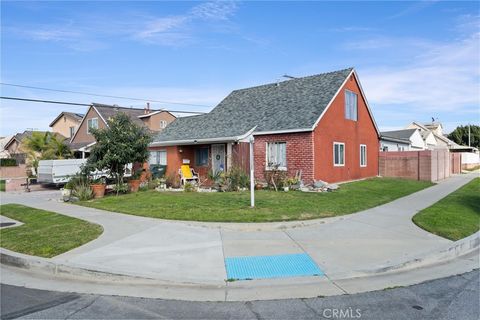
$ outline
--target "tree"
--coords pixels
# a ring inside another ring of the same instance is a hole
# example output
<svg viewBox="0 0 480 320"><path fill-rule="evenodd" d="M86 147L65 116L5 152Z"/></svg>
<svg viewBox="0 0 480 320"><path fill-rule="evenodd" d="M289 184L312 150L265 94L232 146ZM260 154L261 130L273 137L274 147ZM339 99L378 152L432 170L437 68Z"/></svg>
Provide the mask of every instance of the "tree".
<svg viewBox="0 0 480 320"><path fill-rule="evenodd" d="M144 163L149 157L148 146L152 139L146 128L137 125L125 114L120 112L107 121L109 127L102 129L93 129L92 132L97 142L92 149L86 165L87 170L108 170L110 176L114 178L116 182L117 196L122 186L126 165L137 162Z"/></svg>
<svg viewBox="0 0 480 320"><path fill-rule="evenodd" d="M447 136L451 140L458 144L468 146L469 134L469 126L468 125L464 126L459 126ZM470 146L478 148L480 147L480 126L474 125L470 125Z"/></svg>
<svg viewBox="0 0 480 320"><path fill-rule="evenodd" d="M30 164L34 169L36 174L37 172L39 160L47 160L63 159L71 157L72 153L69 147L65 143L65 139L58 135L48 132L38 132L33 131L31 136L26 137L22 140L23 148L26 151Z"/></svg>

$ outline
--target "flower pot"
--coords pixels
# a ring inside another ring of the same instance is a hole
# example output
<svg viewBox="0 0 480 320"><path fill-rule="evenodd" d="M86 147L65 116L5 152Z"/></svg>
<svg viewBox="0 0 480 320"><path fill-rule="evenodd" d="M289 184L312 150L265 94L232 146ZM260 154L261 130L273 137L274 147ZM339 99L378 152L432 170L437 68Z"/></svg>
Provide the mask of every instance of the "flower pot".
<svg viewBox="0 0 480 320"><path fill-rule="evenodd" d="M285 187L283 188L285 192L288 192L289 191L289 187Z"/></svg>
<svg viewBox="0 0 480 320"><path fill-rule="evenodd" d="M255 188L256 190L260 190L263 189L263 184L259 183L257 183L256 185L255 183Z"/></svg>
<svg viewBox="0 0 480 320"><path fill-rule="evenodd" d="M100 198L104 197L105 193L106 185L104 184L91 184L90 186L92 190L94 198Z"/></svg>
<svg viewBox="0 0 480 320"><path fill-rule="evenodd" d="M129 180L128 183L129 187L131 192L138 192L140 185L140 180L136 180L138 179L134 180Z"/></svg>

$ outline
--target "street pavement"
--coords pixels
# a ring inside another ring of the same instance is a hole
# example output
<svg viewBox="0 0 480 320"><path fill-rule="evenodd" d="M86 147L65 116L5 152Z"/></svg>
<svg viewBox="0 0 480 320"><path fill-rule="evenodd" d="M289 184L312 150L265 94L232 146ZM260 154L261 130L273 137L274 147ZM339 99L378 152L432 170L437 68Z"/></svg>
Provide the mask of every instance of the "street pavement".
<svg viewBox="0 0 480 320"><path fill-rule="evenodd" d="M233 302L187 302L183 301L67 293L30 289L2 284L0 288L1 298L1 319L172 319L299 319L378 319L385 320L394 319L475 320L480 318L480 308L479 303L480 272L476 270L465 274L435 280L416 285L358 294L306 299L296 299L265 301Z"/></svg>

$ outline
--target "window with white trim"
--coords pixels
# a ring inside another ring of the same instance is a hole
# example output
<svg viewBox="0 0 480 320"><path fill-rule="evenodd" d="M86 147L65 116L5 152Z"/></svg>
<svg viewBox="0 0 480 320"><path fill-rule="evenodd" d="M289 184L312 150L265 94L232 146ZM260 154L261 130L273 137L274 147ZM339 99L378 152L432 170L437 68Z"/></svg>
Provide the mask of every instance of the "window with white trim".
<svg viewBox="0 0 480 320"><path fill-rule="evenodd" d="M70 138L73 137L74 133L75 135L75 126L71 126L70 128L69 126Z"/></svg>
<svg viewBox="0 0 480 320"><path fill-rule="evenodd" d="M357 100L357 94L351 91L347 90L345 90L345 118L350 120L357 121L358 115Z"/></svg>
<svg viewBox="0 0 480 320"><path fill-rule="evenodd" d="M98 129L98 118L92 118L87 120L87 134L88 134L92 133L89 131L92 129Z"/></svg>
<svg viewBox="0 0 480 320"><path fill-rule="evenodd" d="M167 124L167 121L163 120L160 120L160 128L162 129L166 128Z"/></svg>
<svg viewBox="0 0 480 320"><path fill-rule="evenodd" d="M333 158L334 166L344 166L345 164L345 145L344 143L334 142L333 145Z"/></svg>
<svg viewBox="0 0 480 320"><path fill-rule="evenodd" d="M287 169L286 152L286 142L268 142L266 146L267 169L274 169L285 170Z"/></svg>
<svg viewBox="0 0 480 320"><path fill-rule="evenodd" d="M165 150L162 150L158 151L150 151L149 158L149 164L152 165L167 165L167 151Z"/></svg>
<svg viewBox="0 0 480 320"><path fill-rule="evenodd" d="M366 167L367 165L367 146L365 144L361 144L360 147L360 166L362 167Z"/></svg>

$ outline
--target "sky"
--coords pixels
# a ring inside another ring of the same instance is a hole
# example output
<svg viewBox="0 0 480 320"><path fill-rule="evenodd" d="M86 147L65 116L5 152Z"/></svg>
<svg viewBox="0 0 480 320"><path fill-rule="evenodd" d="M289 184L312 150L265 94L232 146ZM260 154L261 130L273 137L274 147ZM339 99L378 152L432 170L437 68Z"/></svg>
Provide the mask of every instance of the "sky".
<svg viewBox="0 0 480 320"><path fill-rule="evenodd" d="M313 2L208 1L204 2L122 1L2 1L1 5L1 96L86 103L93 102L138 107L146 105L144 101L121 99L7 86L13 84L161 101L152 103L151 108L208 112L233 90L283 80L282 75L305 76L352 67L356 70L380 130L400 129L413 121L429 123L432 117L443 123L447 132L462 124L480 124L480 6L478 2L411 1L389 2ZM86 112L87 107L1 100L0 137L30 129L47 130L50 123L61 111Z"/></svg>

